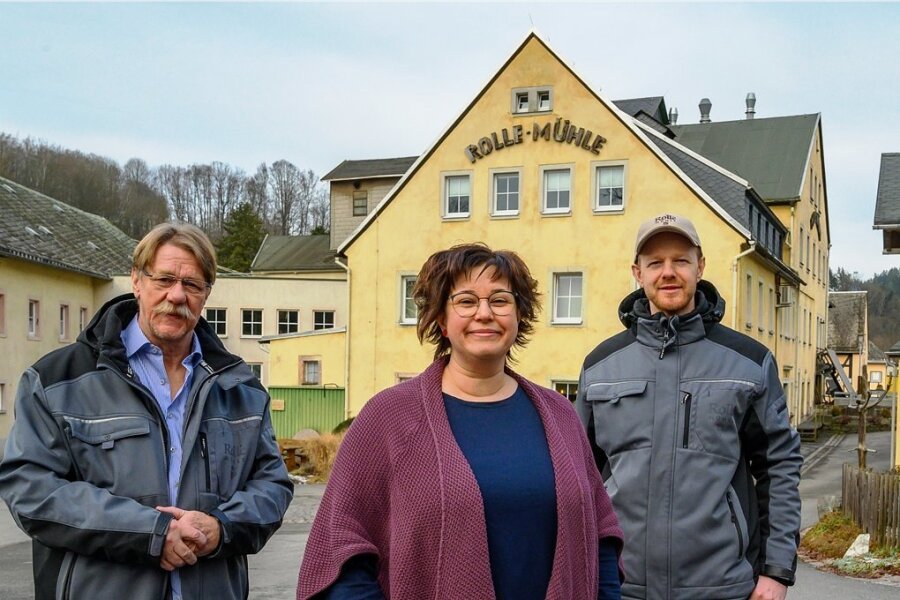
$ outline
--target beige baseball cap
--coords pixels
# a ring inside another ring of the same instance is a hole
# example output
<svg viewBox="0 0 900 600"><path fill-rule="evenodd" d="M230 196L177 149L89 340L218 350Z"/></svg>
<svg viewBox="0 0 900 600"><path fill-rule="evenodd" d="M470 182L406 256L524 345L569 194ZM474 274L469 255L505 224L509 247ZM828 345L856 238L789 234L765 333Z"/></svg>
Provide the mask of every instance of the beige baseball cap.
<svg viewBox="0 0 900 600"><path fill-rule="evenodd" d="M701 245L699 236L692 222L685 217L678 215L666 213L659 215L644 222L639 226L635 244L635 256L639 255L641 249L650 238L657 234L665 232L671 232L681 235L686 238L695 246L700 247Z"/></svg>

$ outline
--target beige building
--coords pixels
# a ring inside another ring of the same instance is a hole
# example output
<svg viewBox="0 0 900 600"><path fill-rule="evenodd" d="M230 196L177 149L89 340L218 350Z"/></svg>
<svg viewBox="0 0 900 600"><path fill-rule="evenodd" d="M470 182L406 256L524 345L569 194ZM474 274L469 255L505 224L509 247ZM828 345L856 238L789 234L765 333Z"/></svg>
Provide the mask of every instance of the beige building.
<svg viewBox="0 0 900 600"><path fill-rule="evenodd" d="M0 363L0 441L5 441L13 422L14 399L21 374L40 357L75 340L102 303L114 294L113 276L128 273L131 263L131 253L136 242L102 218L69 206L4 178L0 178L0 354L4 358Z"/></svg>
<svg viewBox="0 0 900 600"><path fill-rule="evenodd" d="M460 242L479 241L520 252L539 281L545 307L528 348L518 354L517 370L539 383L573 396L583 356L598 342L622 329L615 316L618 301L635 287L629 268L634 234L640 222L665 210L690 216L699 229L707 259L707 278L716 285L728 304L723 322L770 347L778 360L793 424L812 416L816 348L824 347L829 237L819 114L755 119L750 106L747 119L721 123L675 124L660 96L612 102L592 88L536 34L529 35L459 115L449 115L450 124L395 182L382 200L363 217L361 193L355 220L338 224L354 206L352 193L377 180L381 191L391 184L392 161L347 161L332 172L332 243L347 263L349 295L347 332L330 334L347 342L343 350L322 356L323 369L341 365L347 382L347 410L353 416L374 393L422 369L430 361L430 349L421 347L415 337L416 309L409 294L420 266L430 253ZM287 365L323 346L323 340L297 339L271 342L273 362L284 351ZM365 169L334 178L334 172L365 162Z"/></svg>

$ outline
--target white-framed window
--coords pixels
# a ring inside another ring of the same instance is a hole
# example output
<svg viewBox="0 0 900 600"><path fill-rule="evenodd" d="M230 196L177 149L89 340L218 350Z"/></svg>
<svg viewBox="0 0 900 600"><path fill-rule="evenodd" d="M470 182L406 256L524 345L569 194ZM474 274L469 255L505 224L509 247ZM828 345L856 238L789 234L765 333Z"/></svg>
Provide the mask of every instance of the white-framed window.
<svg viewBox="0 0 900 600"><path fill-rule="evenodd" d="M4 382L0 382L0 413L5 413L6 411L5 384Z"/></svg>
<svg viewBox="0 0 900 600"><path fill-rule="evenodd" d="M753 313L752 311L753 289L753 278L751 273L747 273L745 282L744 299L745 304L744 308L745 326L749 329L752 325L752 317Z"/></svg>
<svg viewBox="0 0 900 600"><path fill-rule="evenodd" d="M368 214L368 192L364 190L362 191L354 191L352 198L352 216L364 216Z"/></svg>
<svg viewBox="0 0 900 600"><path fill-rule="evenodd" d="M575 402L578 390L578 381L553 380L552 385L553 389L570 400L571 402Z"/></svg>
<svg viewBox="0 0 900 600"><path fill-rule="evenodd" d="M261 337L263 329L263 309L241 309L241 337Z"/></svg>
<svg viewBox="0 0 900 600"><path fill-rule="evenodd" d="M79 312L79 321L78 325L79 329L79 333L83 331L87 325L88 321L88 311L87 307L80 307Z"/></svg>
<svg viewBox="0 0 900 600"><path fill-rule="evenodd" d="M552 110L553 100L552 86L533 86L535 87L514 88L511 93L511 112L514 114L525 114L539 112L548 112Z"/></svg>
<svg viewBox="0 0 900 600"><path fill-rule="evenodd" d="M870 377L870 383L877 384L882 383L883 379L883 373L880 371L872 371L869 373Z"/></svg>
<svg viewBox="0 0 900 600"><path fill-rule="evenodd" d="M549 166L541 168L542 194L542 213L547 214L567 214L571 212L572 183L572 166Z"/></svg>
<svg viewBox="0 0 900 600"><path fill-rule="evenodd" d="M594 195L593 210L599 212L620 211L624 209L625 193L625 184L626 166L624 162L614 163L592 163L593 169L593 182Z"/></svg>
<svg viewBox="0 0 900 600"><path fill-rule="evenodd" d="M520 208L520 193L521 171L504 169L491 172L491 211L493 216L514 216L519 214Z"/></svg>
<svg viewBox="0 0 900 600"><path fill-rule="evenodd" d="M807 310L804 308L802 310L802 319L800 323L799 337L799 341L805 344L809 341L806 338L805 340L806 332Z"/></svg>
<svg viewBox="0 0 900 600"><path fill-rule="evenodd" d="M313 310L314 320L314 330L318 330L334 328L334 317L335 311L331 310Z"/></svg>
<svg viewBox="0 0 900 600"><path fill-rule="evenodd" d="M399 312L400 318L399 320L401 324L416 324L417 314L417 308L413 296L413 292L416 281L416 275L401 275L400 280L400 301Z"/></svg>
<svg viewBox="0 0 900 600"><path fill-rule="evenodd" d="M519 113L525 113L530 112L529 107L529 96L528 92L516 92L514 96L514 101L515 107L514 112Z"/></svg>
<svg viewBox="0 0 900 600"><path fill-rule="evenodd" d="M59 340L64 341L69 339L69 306L66 304L61 304L59 308Z"/></svg>
<svg viewBox="0 0 900 600"><path fill-rule="evenodd" d="M564 273L555 273L553 277L554 286L553 323L562 324L580 324L582 320L583 274L579 272L568 272Z"/></svg>
<svg viewBox="0 0 900 600"><path fill-rule="evenodd" d="M817 277L818 265L818 253L817 246L815 241L813 241L812 246L812 253L810 256L810 261L812 264L812 274L814 278Z"/></svg>
<svg viewBox="0 0 900 600"><path fill-rule="evenodd" d="M0 291L0 337L6 336L6 315L5 294Z"/></svg>
<svg viewBox="0 0 900 600"><path fill-rule="evenodd" d="M467 218L470 214L471 206L471 174L468 172L443 173L442 188L442 209L443 217L448 219L461 218Z"/></svg>
<svg viewBox="0 0 900 600"><path fill-rule="evenodd" d="M297 333L299 330L299 310L293 309L282 309L277 311L277 333L282 334Z"/></svg>
<svg viewBox="0 0 900 600"><path fill-rule="evenodd" d="M551 110L551 92L549 89L537 91L537 108L538 112L546 112Z"/></svg>
<svg viewBox="0 0 900 600"><path fill-rule="evenodd" d="M768 314L768 331L769 335L774 335L775 319L776 310L775 307L775 300L774 289L769 286L768 293L769 300L768 305L769 309Z"/></svg>
<svg viewBox="0 0 900 600"><path fill-rule="evenodd" d="M218 337L227 337L227 308L206 308L206 320Z"/></svg>
<svg viewBox="0 0 900 600"><path fill-rule="evenodd" d="M38 338L40 335L40 301L35 299L30 299L28 305L28 323L27 334L29 338Z"/></svg>
<svg viewBox="0 0 900 600"><path fill-rule="evenodd" d="M262 378L262 363L247 363L248 366L258 380Z"/></svg>
<svg viewBox="0 0 900 600"><path fill-rule="evenodd" d="M302 385L321 385L321 361L317 359L309 359L305 358L301 360L301 379Z"/></svg>
<svg viewBox="0 0 900 600"><path fill-rule="evenodd" d="M757 307L757 327L761 333L764 329L765 300L764 293L764 284L762 280L758 280Z"/></svg>
<svg viewBox="0 0 900 600"><path fill-rule="evenodd" d="M802 267L804 264L804 239L805 235L803 226L800 226L799 231L798 249L799 255L799 265Z"/></svg>

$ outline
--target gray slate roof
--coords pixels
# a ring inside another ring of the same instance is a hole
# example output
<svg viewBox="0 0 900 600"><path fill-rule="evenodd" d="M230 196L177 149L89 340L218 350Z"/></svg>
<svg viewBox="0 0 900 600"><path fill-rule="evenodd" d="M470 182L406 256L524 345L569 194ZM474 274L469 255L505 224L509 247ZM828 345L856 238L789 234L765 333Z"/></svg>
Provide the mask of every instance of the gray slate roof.
<svg viewBox="0 0 900 600"><path fill-rule="evenodd" d="M679 143L749 181L762 198L768 201L795 200L799 198L811 145L815 133L819 114L750 119L734 121L669 126Z"/></svg>
<svg viewBox="0 0 900 600"><path fill-rule="evenodd" d="M345 160L323 177L322 181L375 178L382 177L402 177L419 156L406 157L383 159L355 160Z"/></svg>
<svg viewBox="0 0 900 600"><path fill-rule="evenodd" d="M666 109L664 97L660 96L631 99L616 100L612 103L622 111L634 117L638 117L638 113L643 112L650 116L663 125L669 125L668 114Z"/></svg>
<svg viewBox="0 0 900 600"><path fill-rule="evenodd" d="M341 271L340 267L335 264L334 259L337 253L330 249L330 235L280 236L268 235L264 240L250 268L252 272Z"/></svg>
<svg viewBox="0 0 900 600"><path fill-rule="evenodd" d="M828 320L828 348L842 353L855 353L860 351L860 339L864 341L867 309L867 292L862 291L854 292L830 292L828 296L829 303Z"/></svg>
<svg viewBox="0 0 900 600"><path fill-rule="evenodd" d="M886 153L882 155L876 201L874 224L876 228L880 226L900 226L900 153Z"/></svg>
<svg viewBox="0 0 900 600"><path fill-rule="evenodd" d="M0 254L108 280L111 275L130 273L132 253L137 242L103 218L68 205L4 178L0 177Z"/></svg>

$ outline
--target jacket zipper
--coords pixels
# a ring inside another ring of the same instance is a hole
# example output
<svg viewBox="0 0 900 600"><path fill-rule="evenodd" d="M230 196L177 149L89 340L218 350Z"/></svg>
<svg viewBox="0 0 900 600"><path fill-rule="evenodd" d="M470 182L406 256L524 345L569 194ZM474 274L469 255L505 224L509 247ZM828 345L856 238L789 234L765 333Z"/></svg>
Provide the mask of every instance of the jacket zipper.
<svg viewBox="0 0 900 600"><path fill-rule="evenodd" d="M659 354L659 360L663 359L666 349L666 345L669 338L669 332L668 321L661 321L664 326L663 338L662 343Z"/></svg>
<svg viewBox="0 0 900 600"><path fill-rule="evenodd" d="M742 558L743 554L743 538L738 521L730 491L725 494L731 515L731 520L737 533L738 539L738 559Z"/></svg>
<svg viewBox="0 0 900 600"><path fill-rule="evenodd" d="M72 560L70 562L67 568L64 586L62 592L62 598L68 600L71 595L71 582L73 574L75 562L77 560L78 554L73 552Z"/></svg>
<svg viewBox="0 0 900 600"><path fill-rule="evenodd" d="M211 485L210 464L206 434L201 432L199 435L200 449L200 453L204 462L205 474L206 492L211 492Z"/></svg>
<svg viewBox="0 0 900 600"><path fill-rule="evenodd" d="M682 447L686 449L689 445L690 418L691 414L692 394L685 392L681 402L684 407L684 421L683 432Z"/></svg>

